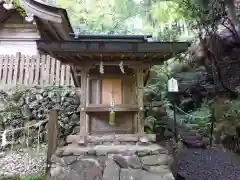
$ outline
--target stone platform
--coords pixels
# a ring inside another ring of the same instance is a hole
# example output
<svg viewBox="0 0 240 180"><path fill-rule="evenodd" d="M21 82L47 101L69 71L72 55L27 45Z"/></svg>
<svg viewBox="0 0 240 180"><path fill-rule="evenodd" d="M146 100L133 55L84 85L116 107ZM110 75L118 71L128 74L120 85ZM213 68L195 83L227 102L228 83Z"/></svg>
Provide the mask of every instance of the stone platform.
<svg viewBox="0 0 240 180"><path fill-rule="evenodd" d="M158 145L151 142L154 138L140 136L118 135L116 136L107 135L103 136L97 136L93 137L89 136L86 146L79 145L77 139L80 137L74 136L68 137L68 142L73 142L67 146L57 149L56 153L51 157L52 164L48 180L125 180L174 180L173 176L169 169L169 165L172 160L166 149Z"/></svg>

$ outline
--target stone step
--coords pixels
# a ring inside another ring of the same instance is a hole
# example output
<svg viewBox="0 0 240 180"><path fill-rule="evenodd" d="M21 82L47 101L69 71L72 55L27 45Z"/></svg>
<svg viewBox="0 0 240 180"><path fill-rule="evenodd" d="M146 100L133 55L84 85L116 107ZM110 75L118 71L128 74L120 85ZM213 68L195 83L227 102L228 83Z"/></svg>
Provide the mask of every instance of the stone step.
<svg viewBox="0 0 240 180"><path fill-rule="evenodd" d="M123 142L131 142L135 144L138 142L143 141L143 140L149 142L155 142L156 140L156 135L154 134L146 134L142 135L136 134L116 134L110 135L112 134L108 134L104 135L92 135L84 136L84 139L82 135L69 135L66 139L67 143L70 144L83 144L82 142L83 138L86 142L85 144L99 145L101 144L108 143L120 144Z"/></svg>
<svg viewBox="0 0 240 180"><path fill-rule="evenodd" d="M197 134L194 134L186 132L183 132L179 133L181 132L177 133L181 136L181 138L188 140L195 140L202 141L203 139L203 137Z"/></svg>
<svg viewBox="0 0 240 180"><path fill-rule="evenodd" d="M104 145L86 146L82 146L74 144L70 144L70 145L60 148L56 151L58 151L58 156L67 156L71 154L74 155L78 156L79 155L100 155L117 154L121 153L122 154L137 154L146 153L150 154L159 153L167 153L167 150L164 148L156 144L144 145Z"/></svg>
<svg viewBox="0 0 240 180"><path fill-rule="evenodd" d="M206 148L206 143L202 141L194 140L190 141L192 140L187 140L183 139L182 141L184 145L185 145L189 148Z"/></svg>
<svg viewBox="0 0 240 180"><path fill-rule="evenodd" d="M197 132L194 130L190 129L187 127L181 124L177 124L177 130L178 134L181 138L184 145L185 144L187 147L192 148L203 148L207 147L207 142L205 141L204 140L203 136L202 136ZM173 123L174 125L173 121L169 121L168 124L168 128L173 132L174 127ZM170 134L169 135L170 137Z"/></svg>

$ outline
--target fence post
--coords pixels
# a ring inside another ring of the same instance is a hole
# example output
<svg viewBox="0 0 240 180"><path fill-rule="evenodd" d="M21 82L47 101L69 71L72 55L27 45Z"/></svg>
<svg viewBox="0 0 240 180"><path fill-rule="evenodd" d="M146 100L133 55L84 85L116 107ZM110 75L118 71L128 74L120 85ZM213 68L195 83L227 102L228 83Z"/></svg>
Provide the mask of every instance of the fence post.
<svg viewBox="0 0 240 180"><path fill-rule="evenodd" d="M13 81L13 85L17 85L19 77L20 65L21 57L21 53L19 52L16 53L16 58L14 62L14 70Z"/></svg>
<svg viewBox="0 0 240 180"><path fill-rule="evenodd" d="M48 123L47 128L48 126L47 131L48 144L47 157L47 163L46 170L46 174L47 176L50 168L51 162L51 157L54 153L56 151L57 145L57 122L58 124L57 117L57 111L56 109L52 109L51 111L50 109Z"/></svg>
<svg viewBox="0 0 240 180"><path fill-rule="evenodd" d="M213 135L214 129L214 125L216 121L215 112L215 108L213 103L210 107L211 109L211 115L210 119L211 123L210 132L210 137L209 141L210 143L210 147L212 147L213 141Z"/></svg>

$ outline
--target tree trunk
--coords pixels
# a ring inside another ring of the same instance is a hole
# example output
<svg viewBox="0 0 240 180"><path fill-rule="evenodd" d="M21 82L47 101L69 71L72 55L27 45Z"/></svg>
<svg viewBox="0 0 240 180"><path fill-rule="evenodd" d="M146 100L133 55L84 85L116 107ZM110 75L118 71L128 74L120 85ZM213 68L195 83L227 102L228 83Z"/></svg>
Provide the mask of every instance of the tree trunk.
<svg viewBox="0 0 240 180"><path fill-rule="evenodd" d="M237 18L236 13L236 9L234 0L225 0L224 3L225 1L225 5L227 9L227 14L228 16L232 21L235 27L239 26L240 22Z"/></svg>

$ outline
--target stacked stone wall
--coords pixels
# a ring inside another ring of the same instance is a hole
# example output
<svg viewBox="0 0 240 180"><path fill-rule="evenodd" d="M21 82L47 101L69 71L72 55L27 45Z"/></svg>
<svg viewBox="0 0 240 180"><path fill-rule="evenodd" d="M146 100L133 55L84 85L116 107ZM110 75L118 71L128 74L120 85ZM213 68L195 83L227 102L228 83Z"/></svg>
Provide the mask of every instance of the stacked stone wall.
<svg viewBox="0 0 240 180"><path fill-rule="evenodd" d="M154 140L154 136L144 137L140 137L136 135L120 135L116 136L107 135L103 136L92 136L88 137L88 143L84 145L77 143L81 136L69 136L67 139L69 143L73 142L67 146L58 149L51 159L52 164L48 176L48 180L75 180L79 179L96 180L135 180L133 179L142 180L172 180L174 179L169 169L169 165L172 160L171 156L166 149L152 142Z"/></svg>

